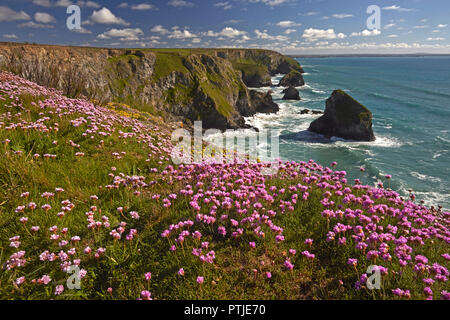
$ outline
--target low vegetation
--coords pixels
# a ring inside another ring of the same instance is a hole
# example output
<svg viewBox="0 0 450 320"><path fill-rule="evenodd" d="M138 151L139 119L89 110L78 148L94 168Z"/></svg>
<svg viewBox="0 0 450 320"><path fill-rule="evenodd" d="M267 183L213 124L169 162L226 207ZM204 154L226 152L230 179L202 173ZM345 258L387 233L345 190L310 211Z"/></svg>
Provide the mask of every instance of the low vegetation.
<svg viewBox="0 0 450 320"><path fill-rule="evenodd" d="M346 172L334 162L328 167L313 162L281 162L278 174L263 176L260 170L269 164L251 162L222 164L210 162L176 165L171 162L172 142L169 135L174 128L165 124L158 118L125 105L110 104L102 107L85 100L67 98L57 91L40 86L9 73L0 73L0 266L0 298L5 299L448 299L449 225L450 213L416 204L413 196L403 200L397 193L382 185L372 187L346 179ZM380 274L380 290L369 290L371 278L366 273L370 265ZM67 282L77 270L81 280L79 289L69 289Z"/></svg>

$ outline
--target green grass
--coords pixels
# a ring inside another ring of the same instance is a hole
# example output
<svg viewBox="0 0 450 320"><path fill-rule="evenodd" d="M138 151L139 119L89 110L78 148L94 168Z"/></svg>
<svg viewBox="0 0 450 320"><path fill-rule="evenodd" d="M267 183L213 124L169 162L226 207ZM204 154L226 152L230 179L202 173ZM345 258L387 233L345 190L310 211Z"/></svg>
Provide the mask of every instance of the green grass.
<svg viewBox="0 0 450 320"><path fill-rule="evenodd" d="M161 234L169 225L195 218L195 214L189 204L190 198L179 193L188 184L192 185L195 193L216 183L213 179L219 179L228 193L235 189L235 177L193 174L188 180L176 181L177 173L164 173L172 164L166 151L152 152L156 146L168 147L170 136L169 127L146 120L126 124L109 117L114 129L110 136L83 135L92 125L89 121L76 127L70 122L86 115L81 113L62 115L54 113L54 108L39 108L35 104L47 97L21 94L22 108L12 108L10 99L0 100L0 142L0 230L0 265L4 264L17 249L9 247L11 236L20 235L20 249L26 251L27 262L24 267L0 272L0 299L137 299L142 290L150 290L156 299L392 299L391 289L398 287L411 290L413 298L422 299L424 284L409 267L401 277L389 276L383 281L383 291L355 290L354 284L370 263L353 245L339 246L337 240L326 242L326 234L333 225L321 215L324 208L321 202L324 191L315 184L310 185L308 201L302 201L300 196L292 211L281 212L278 205L283 201L290 201L292 194L287 188L303 182L304 175L293 177L283 168L276 177L265 179L266 187L286 188L285 194L280 194L273 203L261 200L265 208L279 211L273 221L284 230L285 241L280 243L274 240L275 234L264 225L265 238L257 237L251 228L246 228L239 239L219 236L216 230L218 225L195 224L190 231L198 230L216 253L214 264L201 263L192 253L192 249L200 247L200 241L189 237L175 252L168 251L175 237L162 238ZM40 262L39 255L46 250L56 253L73 247L77 250L74 258L79 258L88 275L81 280L81 290L66 290L62 295L54 296L54 289L57 284L65 285L68 275L61 271L60 262ZM441 256L448 248L444 241L434 239L422 245L413 245L416 254L424 254L433 262L449 265ZM49 129L58 123L59 131L15 130L4 129L8 124L20 121L34 122L46 116L50 119L44 122ZM123 178L136 175L145 177L146 183L155 182L144 188L122 183L109 190L106 186L112 184L114 176ZM66 248L60 248L57 241L51 241L49 228L55 225L69 230L67 236L61 236L70 242ZM88 229L86 213L92 211L96 221L101 221L102 215L109 218L111 228ZM107 249L105 255L98 259L83 253L85 246ZM118 227L121 222L127 222L126 231L121 240L114 240L109 233ZM163 208L162 201L151 198L158 193L162 199L173 193L179 195L169 208ZM62 218L58 217L62 201L68 199L76 206ZM297 250L297 254L290 257L295 269L287 271L283 265L290 248ZM217 217L226 214L235 219L241 217L235 209L218 208ZM25 205L31 200L37 203L35 211L14 212L18 206ZM31 283L31 279L38 279L46 273L53 279L48 286ZM145 125L145 130L134 137L125 139L120 137L120 132L134 133L139 125ZM446 283L438 282L432 287L436 297L447 288ZM345 264L349 257L357 257L360 262L356 271ZM47 200L41 197L44 191L53 192L57 187L65 190ZM300 253L308 249L316 255L314 262L304 259ZM137 235L131 242L123 239L130 229L137 229ZM379 224L385 226L398 223L396 218L388 217ZM14 280L24 275L28 281L19 286L14 285ZM388 266L392 271L399 266L396 257ZM141 219L135 220L129 215L129 211L137 211ZM335 211L341 198L333 194L329 199L336 202ZM82 237L80 242L72 243L69 238L75 235ZM151 282L144 281L145 272L152 272ZM199 287L196 280L201 274L206 282ZM56 159L43 159L45 153L56 154ZM47 212L39 208L47 203L53 208ZM40 226L40 231L34 234L30 230L30 226ZM311 248L303 241L308 238L315 239ZM185 277L177 275L179 268L185 268ZM249 241L256 241L256 249L249 249ZM30 220L25 224L18 220L24 215ZM19 197L25 191L31 193L27 199ZM352 190L354 196L361 196L363 191ZM267 271L272 273L272 279L264 278ZM251 181L255 191L260 182ZM120 159L112 154L124 152ZM80 151L85 152L83 157L74 155ZM385 199L376 202L392 205ZM68 141L78 144L81 148L73 147ZM89 199L91 195L98 195L98 200ZM349 208L360 208L355 204L349 204ZM118 207L124 207L123 213L117 211ZM42 156L36 159L32 156L36 153ZM205 186L195 186L200 180ZM173 170L183 170L175 165ZM106 291L112 287L112 295ZM13 151L22 151L20 156ZM130 113L128 109L119 110Z"/></svg>

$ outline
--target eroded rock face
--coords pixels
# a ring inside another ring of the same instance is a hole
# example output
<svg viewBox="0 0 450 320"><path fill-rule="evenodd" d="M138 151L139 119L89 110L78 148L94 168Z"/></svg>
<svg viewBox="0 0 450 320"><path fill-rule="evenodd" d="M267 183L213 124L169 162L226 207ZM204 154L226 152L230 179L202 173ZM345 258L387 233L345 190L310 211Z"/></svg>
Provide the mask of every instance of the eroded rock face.
<svg viewBox="0 0 450 320"><path fill-rule="evenodd" d="M249 90L249 104L245 105L239 106L239 110L241 114L245 117L253 116L258 113L267 113L265 114L275 113L279 111L279 106L274 102L272 97L271 92L264 93L254 90Z"/></svg>
<svg viewBox="0 0 450 320"><path fill-rule="evenodd" d="M270 76L276 72L297 70L303 72L299 64L292 59L270 50L225 49L162 50L140 49L109 49L0 43L0 56L3 63L11 64L13 60L18 67L17 73L21 76L45 86L62 90L71 89L75 83L79 88L72 90L74 95L80 93L101 102L111 101L124 103L134 108L163 116L166 121L183 121L188 126L197 120L202 120L204 128L217 128L223 130L231 128L240 128L245 126L243 115L254 112L271 112L276 109L270 95L264 98L251 97L247 86L271 86ZM43 78L49 78L50 83L31 77L38 70L45 70L46 74Z"/></svg>
<svg viewBox="0 0 450 320"><path fill-rule="evenodd" d="M283 100L301 100L301 98L298 90L294 87L293 86L290 86L281 92L284 93Z"/></svg>
<svg viewBox="0 0 450 320"><path fill-rule="evenodd" d="M334 136L346 139L358 141L375 141L375 136L372 127L372 113L365 107L342 90L336 90L326 102L326 107L324 115L318 119L312 122L308 130L312 132L318 133L330 138Z"/></svg>
<svg viewBox="0 0 450 320"><path fill-rule="evenodd" d="M272 84L270 74L266 73L262 73L245 70L242 70L242 79L246 86L252 88L270 87Z"/></svg>
<svg viewBox="0 0 450 320"><path fill-rule="evenodd" d="M296 87L300 87L305 85L305 82L303 77L301 73L295 70L294 70L292 71L291 71L283 77L280 81L278 85L280 87L287 87L291 86Z"/></svg>

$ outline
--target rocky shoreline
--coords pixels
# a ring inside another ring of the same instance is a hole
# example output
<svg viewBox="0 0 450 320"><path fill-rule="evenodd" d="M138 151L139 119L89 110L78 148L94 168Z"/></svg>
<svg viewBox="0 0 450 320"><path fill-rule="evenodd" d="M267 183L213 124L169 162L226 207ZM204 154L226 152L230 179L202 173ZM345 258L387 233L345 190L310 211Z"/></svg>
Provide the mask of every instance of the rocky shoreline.
<svg viewBox="0 0 450 320"><path fill-rule="evenodd" d="M7 70L46 86L55 88L70 96L81 93L85 97L98 101L112 101L126 104L143 111L162 116L168 122L182 121L188 128L195 120L202 120L204 129L213 128L222 130L242 128L246 127L244 117L260 112L267 113L277 112L279 108L272 100L270 93L263 96L252 92L249 88L271 86L271 76L282 73L288 75L297 83L301 83L303 70L299 63L293 59L273 51L254 49L144 49L136 50L71 47L9 43L0 43L0 62ZM74 93L73 83L78 84L78 89Z"/></svg>

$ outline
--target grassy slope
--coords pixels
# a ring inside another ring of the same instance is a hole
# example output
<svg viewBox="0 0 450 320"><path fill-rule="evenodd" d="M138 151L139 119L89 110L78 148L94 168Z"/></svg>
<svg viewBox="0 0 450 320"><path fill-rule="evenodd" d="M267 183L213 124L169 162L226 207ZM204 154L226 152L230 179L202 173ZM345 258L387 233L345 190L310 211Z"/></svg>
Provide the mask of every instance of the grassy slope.
<svg viewBox="0 0 450 320"><path fill-rule="evenodd" d="M229 236L235 229L229 223L230 217L239 220L251 214L238 214L236 207L219 206L216 213L217 221L210 225L195 220L196 214L190 204L191 197L180 192L191 185L194 194L210 189L217 179L227 191L242 189L233 174L238 172L248 180L244 184L256 193L263 180L251 167L242 170L237 166L229 168L216 167L217 174L210 168L197 167L192 173L183 173L183 167L173 167L168 155L170 129L148 115L128 109L115 108L103 109L82 101L68 100L39 87L35 91L0 88L0 136L2 156L0 160L0 264L12 264L11 255L20 250L26 251L27 264L0 272L0 298L25 299L74 298L108 299L137 299L142 290L149 289L155 299L350 299L393 298L391 288L411 289L412 298L425 298L421 278L434 276L412 272L413 265L400 269L391 243L392 262L375 261L389 268L389 272L402 270L403 276L391 274L383 278L383 291L355 290L354 284L370 263L354 246L350 230L344 233L348 244L339 246L336 241L326 241L326 233L338 222L355 225L360 222L322 218L324 191L316 182L305 183L305 178L316 176L320 167L311 163L293 169L287 165L276 177L264 179L265 191L275 185L277 192L269 191L275 201L246 197L242 200L230 194L231 199L241 202L249 198L249 213L255 209L267 215L273 209L277 214L270 220L284 230L285 241L275 242L275 235L266 224L260 225L265 237L258 237L250 225L242 223L243 235L236 239ZM68 275L61 271L61 261L39 261L39 255L46 250L58 254L62 250L66 252L75 247L76 253L69 260L80 259L80 266L87 271L79 291L67 290L59 296L54 295L56 285L64 285ZM182 245L175 242L175 234L163 239L160 234L171 225L186 220L195 221L189 232L197 230L202 233L202 242L209 241L209 250L215 250L214 264L202 263L191 251L201 246L200 241L187 236ZM422 245L408 243L414 250L412 255L425 254L432 263L447 264L441 254L448 252L448 247L443 240L432 237ZM95 221L102 221L101 216L107 216L111 227L88 229L87 212L93 213ZM0 85L16 83L21 89L33 85L2 74L0 78ZM378 225L385 227L390 224L399 226L399 220L386 214L376 213L382 218ZM126 221L125 231L120 240L114 240L110 232ZM57 215L65 199L76 206L63 217ZM141 176L148 185L134 187L126 177ZM436 299L446 287L446 282L438 281L432 286ZM308 187L309 200L301 200L305 193L291 188L299 184ZM337 203L329 208L336 210L343 197L332 192L329 199ZM34 125L34 129L14 128L8 127L21 121ZM31 283L47 274L53 279L48 285ZM387 199L378 199L376 203L386 203L402 211L406 204L393 204ZM357 258L359 262L356 270L345 264L349 257ZM57 226L60 240L50 240L52 226ZM304 249L316 254L313 262L300 254ZM20 245L17 249L10 246L12 236L20 236ZM32 201L38 205L35 210L17 208ZM168 208L161 199L168 199L170 194L178 195ZM130 241L124 239L131 229L137 229L137 235ZM295 267L289 272L283 264L288 257ZM227 226L227 236L218 235L218 226ZM359 203L350 203L341 208L361 209ZM93 256L98 247L107 251L97 259ZM200 202L203 213L208 213L212 206ZM15 286L14 281L24 275L26 282ZM315 239L311 247L303 243L306 238ZM360 197L366 191L353 189L352 193ZM132 219L130 211L139 212L140 219ZM150 282L143 279L146 272L153 273ZM89 245L94 252L88 255L82 251ZM45 199L43 192L54 192L55 196ZM196 282L197 276L204 276L203 286ZM82 239L78 243L70 240L75 234ZM183 267L186 275L180 277L176 272ZM69 243L62 247L57 244L64 238ZM40 226L40 231L33 233L30 226ZM217 199L222 203L228 198L217 194ZM55 154L56 159L45 158L43 154ZM168 250L174 243L178 247L174 253ZM300 197L295 204L291 199L295 193ZM48 203L52 208L47 211L40 207ZM265 209L256 209L255 203L261 203ZM337 181L343 178L338 174L331 174ZM413 227L424 228L431 223L421 226L413 222ZM257 243L255 249L250 248L249 241ZM20 222L20 217L28 217L28 222ZM265 272L271 272L272 278L266 279ZM289 254L289 249L296 249L296 255ZM227 220L220 220L221 215L229 215ZM22 192L30 192L26 198L21 197ZM62 193L55 192L55 188L64 188ZM98 195L98 200L89 199L91 195ZM80 117L86 119L86 123L78 121ZM111 294L106 291L110 286L113 290ZM85 106L73 108L69 104ZM60 232L66 226L67 234ZM137 134L126 136L124 132ZM59 130L54 130L57 122Z"/></svg>

